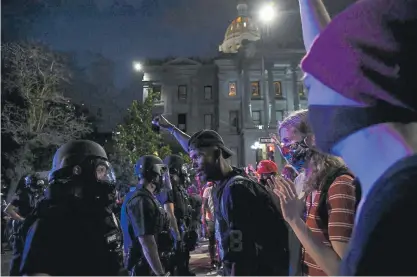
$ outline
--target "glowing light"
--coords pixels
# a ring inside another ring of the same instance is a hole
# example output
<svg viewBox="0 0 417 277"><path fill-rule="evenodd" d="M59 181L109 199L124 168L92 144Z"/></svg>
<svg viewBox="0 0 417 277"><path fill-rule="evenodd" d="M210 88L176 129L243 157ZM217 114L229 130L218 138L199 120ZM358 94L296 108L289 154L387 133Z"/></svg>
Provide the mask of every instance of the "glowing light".
<svg viewBox="0 0 417 277"><path fill-rule="evenodd" d="M265 4L260 10L260 20L266 23L270 22L274 19L276 15L276 11L272 3L267 3L269 4Z"/></svg>
<svg viewBox="0 0 417 277"><path fill-rule="evenodd" d="M133 65L134 70L140 72L138 71L142 71L143 67L141 63L139 62L134 62Z"/></svg>

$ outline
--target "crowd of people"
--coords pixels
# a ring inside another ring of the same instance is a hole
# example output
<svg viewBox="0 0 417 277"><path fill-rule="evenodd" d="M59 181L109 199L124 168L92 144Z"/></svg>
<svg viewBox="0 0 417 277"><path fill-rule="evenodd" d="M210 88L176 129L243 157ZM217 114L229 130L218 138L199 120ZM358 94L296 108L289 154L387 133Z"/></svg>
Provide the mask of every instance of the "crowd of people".
<svg viewBox="0 0 417 277"><path fill-rule="evenodd" d="M60 147L55 154L47 185L32 174L25 179L25 186L3 210L15 223L11 275L165 275L193 275L189 268L190 251L195 249L200 231L209 239L210 264L226 276L256 276L417 275L412 245L417 245L417 224L412 219L417 209L417 185L417 100L412 93L417 90L415 79L417 64L417 0L363 0L357 2L331 20L321 0L299 0L304 42L307 53L301 64L305 74L304 83L308 90L308 109L296 111L286 117L272 137L287 165L281 169L271 160L260 161L254 172L231 166L229 158L234 154L224 143L220 135L212 130L201 130L190 137L160 115L152 123L171 133L189 156L199 184L193 184L182 157L172 155L161 159L153 155L142 156L136 163L135 172L138 184L128 189L117 188L114 173L103 148L93 141L71 141Z"/></svg>

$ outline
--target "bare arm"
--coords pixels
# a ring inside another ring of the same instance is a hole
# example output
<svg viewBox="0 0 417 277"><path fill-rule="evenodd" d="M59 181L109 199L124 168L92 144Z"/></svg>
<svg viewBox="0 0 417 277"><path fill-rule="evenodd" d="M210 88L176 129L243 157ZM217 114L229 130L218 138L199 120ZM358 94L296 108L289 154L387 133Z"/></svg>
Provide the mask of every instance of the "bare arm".
<svg viewBox="0 0 417 277"><path fill-rule="evenodd" d="M16 211L16 207L11 204L8 204L4 211L7 214L13 219L19 221L23 221L24 219L23 217L19 215Z"/></svg>
<svg viewBox="0 0 417 277"><path fill-rule="evenodd" d="M188 142L190 138L191 137L177 128L162 115L160 115L153 120L153 124L155 124L159 126L159 127L168 131L173 135L180 144L185 152L188 153Z"/></svg>
<svg viewBox="0 0 417 277"><path fill-rule="evenodd" d="M174 126L172 126L170 130L172 135L173 135L180 144L185 152L187 153L189 152L188 147L188 142L190 138L191 137L187 134L183 132Z"/></svg>
<svg viewBox="0 0 417 277"><path fill-rule="evenodd" d="M347 248L348 243L340 242L331 242L333 249L327 246L320 240L316 238L308 227L301 218L297 218L297 219L289 223L289 224L306 250L306 251L323 271L330 276L337 276L339 273L339 267L341 259Z"/></svg>
<svg viewBox="0 0 417 277"><path fill-rule="evenodd" d="M174 212L174 204L172 203L166 203L165 205L164 203L164 208L167 213L170 223L170 225L175 234L176 240L177 241L181 241L182 239L179 231L177 221Z"/></svg>
<svg viewBox="0 0 417 277"><path fill-rule="evenodd" d="M306 51L309 51L315 39L329 23L331 20L329 15L322 1L323 0L299 0L301 17L303 37L304 42Z"/></svg>
<svg viewBox="0 0 417 277"><path fill-rule="evenodd" d="M153 235L146 235L144 236L140 236L139 238L140 244L141 242L142 249L148 263L152 269L154 273L158 276L164 275L164 270L160 261L158 253L157 246L155 239Z"/></svg>

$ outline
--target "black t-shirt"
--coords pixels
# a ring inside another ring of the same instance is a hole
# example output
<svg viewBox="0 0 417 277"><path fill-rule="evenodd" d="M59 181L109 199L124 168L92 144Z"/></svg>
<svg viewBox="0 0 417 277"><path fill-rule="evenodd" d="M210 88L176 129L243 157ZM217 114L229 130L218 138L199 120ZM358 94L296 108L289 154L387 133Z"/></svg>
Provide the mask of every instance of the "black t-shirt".
<svg viewBox="0 0 417 277"><path fill-rule="evenodd" d="M193 194L189 196L190 204L192 208L192 212L191 217L192 220L197 221L201 219L202 197L201 199L201 196L197 194Z"/></svg>
<svg viewBox="0 0 417 277"><path fill-rule="evenodd" d="M117 245L121 243L121 235L114 217L110 212L103 210L103 213L94 213L86 211L75 212L64 209L56 208L51 208L47 215L40 218L30 228L26 238L21 267L21 273L29 275L38 273L42 273L54 276L102 276L119 275L122 269L121 258L121 251L117 252L112 244L116 243Z"/></svg>
<svg viewBox="0 0 417 277"><path fill-rule="evenodd" d="M126 252L130 249L137 247L141 248L138 241L138 237L149 235L153 235L155 236L161 232L162 227L160 222L163 211L162 207L154 196L146 188L139 188L135 191L128 193L125 197L121 212L121 223L124 241L124 251Z"/></svg>
<svg viewBox="0 0 417 277"><path fill-rule="evenodd" d="M11 201L11 205L15 206L17 208L17 212L20 216L25 217L29 215L33 210L37 203L39 199L32 193L27 189L21 189L16 193Z"/></svg>
<svg viewBox="0 0 417 277"><path fill-rule="evenodd" d="M417 244L417 224L416 220L417 204L417 154L399 161L380 177L367 196L359 211L359 215L355 224L348 251L342 262L340 275L353 276L372 276L381 275L402 276L417 275L417 255L415 251Z"/></svg>
<svg viewBox="0 0 417 277"><path fill-rule="evenodd" d="M279 211L278 203L272 194L268 193L261 185L246 178L241 178L237 179L230 184L226 186L229 179L236 175L244 176L244 172L235 168L231 175L220 184L213 187L213 198L217 228L216 229L216 235L220 242L219 248L225 265L226 270L232 263L236 264L235 270L237 275L288 275L289 260L288 259L288 230L282 217ZM222 200L223 204L224 211L222 208Z"/></svg>

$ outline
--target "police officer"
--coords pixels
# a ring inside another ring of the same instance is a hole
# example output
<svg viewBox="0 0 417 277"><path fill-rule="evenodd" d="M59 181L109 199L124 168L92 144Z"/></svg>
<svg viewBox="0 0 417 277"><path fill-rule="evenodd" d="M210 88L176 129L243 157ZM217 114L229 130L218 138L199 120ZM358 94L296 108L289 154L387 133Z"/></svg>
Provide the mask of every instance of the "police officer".
<svg viewBox="0 0 417 277"><path fill-rule="evenodd" d="M125 268L130 271L131 276L147 276L153 274L158 275L169 275L165 270L161 262L162 254L169 252L169 249L165 249L161 246L167 246L172 249L172 243L167 236L169 233L169 223L164 210L158 201L155 196L163 190L170 190L172 189L167 169L160 158L151 155L141 156L135 167L135 173L138 177L139 182L135 191L130 192L126 195L122 206L121 215L121 221L124 238L124 242Z"/></svg>
<svg viewBox="0 0 417 277"><path fill-rule="evenodd" d="M24 187L18 190L10 203L6 207L4 211L13 219L13 257L11 261L10 272L9 272L11 276L15 276L19 275L19 268L21 260L21 256L23 249L23 239L20 233L20 229L26 217L31 213L42 196L43 196L44 182L37 174L30 174L25 177L24 182Z"/></svg>
<svg viewBox="0 0 417 277"><path fill-rule="evenodd" d="M116 219L110 208L114 200L115 180L114 172L103 148L95 142L86 140L75 140L65 144L58 149L54 156L49 179L49 186L46 199L40 202L32 215L25 220L24 226L29 224L20 271L22 275L30 275L45 274L53 276L66 275L103 276L128 274L123 272L122 261L121 232Z"/></svg>
<svg viewBox="0 0 417 277"><path fill-rule="evenodd" d="M179 275L194 275L190 273L188 266L190 257L189 251L182 241L185 234L188 230L190 217L190 210L188 197L184 187L188 177L188 173L183 158L178 155L171 155L164 158L164 163L168 168L172 186L172 190L166 193L159 194L157 198L164 206L170 219L172 229L175 235L176 261L176 265Z"/></svg>

